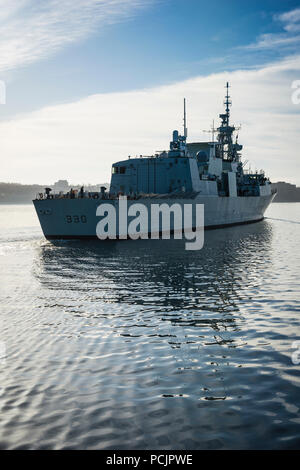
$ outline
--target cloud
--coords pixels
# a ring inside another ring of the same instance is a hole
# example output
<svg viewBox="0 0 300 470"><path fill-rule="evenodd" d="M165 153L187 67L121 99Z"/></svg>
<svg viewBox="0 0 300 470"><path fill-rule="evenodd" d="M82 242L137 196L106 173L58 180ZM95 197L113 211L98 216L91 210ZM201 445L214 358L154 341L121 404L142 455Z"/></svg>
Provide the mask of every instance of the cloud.
<svg viewBox="0 0 300 470"><path fill-rule="evenodd" d="M77 183L94 183L109 182L111 163L124 159L129 155L152 154L157 150L168 148L172 130L182 126L182 115L183 97L187 97L188 113L189 141L206 140L208 136L201 131L210 127L212 121L223 110L224 86L226 81L230 80L233 103L232 112L233 122L243 124L239 139L244 145L244 158L251 162L252 169L264 168L274 181L283 179L300 184L299 160L300 138L299 128L300 106L292 104L292 81L300 78L300 55L260 68L201 76L174 84L136 91L93 95L75 102L47 107L37 111L22 115L0 124L1 181L49 183L61 178Z"/></svg>
<svg viewBox="0 0 300 470"><path fill-rule="evenodd" d="M285 49L289 49L298 48L300 43L300 34L300 7L292 10L278 15L274 15L273 19L279 23L284 31L280 33L269 33L260 35L255 43L250 44L242 47L243 49L252 50L276 49L280 48Z"/></svg>
<svg viewBox="0 0 300 470"><path fill-rule="evenodd" d="M298 8L282 14L281 14L277 16L277 19L283 23L284 23L284 29L287 31L300 31L300 8Z"/></svg>
<svg viewBox="0 0 300 470"><path fill-rule="evenodd" d="M0 26L1 30L0 43L0 71L2 72L33 63L46 57L56 52L70 44L80 40L94 33L104 26L132 17L139 9L145 8L155 0L29 0L0 0Z"/></svg>
<svg viewBox="0 0 300 470"><path fill-rule="evenodd" d="M270 49L278 47L292 47L300 43L300 35L294 36L288 36L284 34L272 34L268 33L270 34L265 34L261 35L259 40L255 43L250 44L242 47L244 49L253 50Z"/></svg>

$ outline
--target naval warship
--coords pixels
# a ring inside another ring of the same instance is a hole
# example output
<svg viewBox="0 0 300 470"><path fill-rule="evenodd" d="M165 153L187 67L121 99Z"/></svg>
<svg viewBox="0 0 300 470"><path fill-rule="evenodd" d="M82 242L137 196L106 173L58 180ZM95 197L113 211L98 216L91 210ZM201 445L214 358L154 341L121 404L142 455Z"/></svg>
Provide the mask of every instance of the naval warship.
<svg viewBox="0 0 300 470"><path fill-rule="evenodd" d="M109 189L101 187L98 192L86 192L83 186L80 191L54 192L49 188L45 188L45 192L38 194L33 202L45 237L50 240L57 239L72 239L97 238L97 225L104 213L101 208L113 206L121 218L121 212L125 210L124 199L126 199L126 210L130 211L130 206L139 203L150 209L152 204L178 204L183 206L187 204L204 206L204 229L217 228L261 221L267 208L275 196L275 191L263 171L257 172L246 171L241 154L243 147L238 141L238 128L230 124L230 112L231 102L229 94L229 83L227 89L224 103L226 111L219 115L221 122L216 131L217 137L205 142L187 142L186 108L184 99L184 131L182 136L175 129L168 151L161 151L151 156L129 157L112 165L111 183ZM127 226L122 228L118 216L112 239L127 238ZM146 228L141 228L140 232L141 238L148 238L148 223ZM190 229L196 229L197 222L193 214ZM174 218L169 229L174 229ZM157 232L162 233L160 224ZM125 222L129 224L130 216Z"/></svg>

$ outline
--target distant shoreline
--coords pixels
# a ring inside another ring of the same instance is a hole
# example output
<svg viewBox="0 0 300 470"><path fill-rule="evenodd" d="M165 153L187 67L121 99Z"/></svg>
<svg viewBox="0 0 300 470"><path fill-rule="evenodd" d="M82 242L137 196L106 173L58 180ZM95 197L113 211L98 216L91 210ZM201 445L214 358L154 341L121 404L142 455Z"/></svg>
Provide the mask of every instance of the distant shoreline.
<svg viewBox="0 0 300 470"><path fill-rule="evenodd" d="M0 206L6 206L11 205L9 206L16 205L25 205L23 206L32 205L33 207L33 203L32 201L28 202L9 201L0 201ZM278 201L274 200L273 199L272 204L295 204L300 203L300 201Z"/></svg>
<svg viewBox="0 0 300 470"><path fill-rule="evenodd" d="M7 205L29 205L33 204L31 200L31 202L20 202L14 201L16 202L8 201L6 202L0 201L0 206Z"/></svg>
<svg viewBox="0 0 300 470"><path fill-rule="evenodd" d="M18 204L32 204L32 200L34 200L39 193L44 193L46 187L50 187L56 192L60 191L69 192L71 188L76 189L80 189L83 184L77 185L70 185L67 180L61 180L51 185L41 185L35 184L29 185L25 185L18 183L10 183L0 182L0 204L11 204L9 205ZM101 184L100 183L96 185L84 185L86 191L100 191L100 187L103 186L108 187L109 185L107 183Z"/></svg>
<svg viewBox="0 0 300 470"><path fill-rule="evenodd" d="M32 200L35 200L37 194L44 192L46 185L41 185L35 184L29 185L25 185L17 183L8 183L0 182L0 205L25 205L32 204ZM272 187L276 189L277 193L273 203L285 203L300 202L300 188L295 185L281 181L280 182L272 183ZM82 185L72 185L66 180L60 180L52 185L47 185L57 192L60 191L69 192L71 188L79 190ZM86 191L100 191L101 186L109 187L109 183L102 183L104 184L90 185L85 185L84 187Z"/></svg>

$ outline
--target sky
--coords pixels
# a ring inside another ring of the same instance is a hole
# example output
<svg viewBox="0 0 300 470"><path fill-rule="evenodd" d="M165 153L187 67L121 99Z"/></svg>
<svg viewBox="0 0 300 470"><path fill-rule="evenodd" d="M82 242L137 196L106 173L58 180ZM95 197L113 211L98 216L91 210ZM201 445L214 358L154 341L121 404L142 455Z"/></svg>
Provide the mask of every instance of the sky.
<svg viewBox="0 0 300 470"><path fill-rule="evenodd" d="M51 184L59 179L65 179L74 184L93 184L109 182L112 163L125 159L129 155L152 154L158 150L167 149L173 129L182 130L183 97L187 99L189 141L208 140L208 134L204 133L223 110L224 88L226 81L230 82L233 105L231 110L232 122L241 126L239 140L244 146L243 157L252 170L264 169L272 181L287 181L300 186L300 99L293 99L300 84L300 0L262 0L258 1L214 0L210 2L199 0L0 0L0 160L0 181L9 182Z"/></svg>

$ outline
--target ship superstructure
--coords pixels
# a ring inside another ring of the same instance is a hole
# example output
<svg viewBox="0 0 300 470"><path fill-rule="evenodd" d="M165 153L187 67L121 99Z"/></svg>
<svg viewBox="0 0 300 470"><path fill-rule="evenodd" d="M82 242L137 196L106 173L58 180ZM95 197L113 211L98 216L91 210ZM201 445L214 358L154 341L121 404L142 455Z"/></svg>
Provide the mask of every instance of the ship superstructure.
<svg viewBox="0 0 300 470"><path fill-rule="evenodd" d="M112 164L112 176L110 188L110 196L125 195L129 197L135 197L140 195L163 194L169 194L184 192L208 190L208 194L213 194L224 197L231 196L258 196L265 193L270 193L269 181L265 176L263 172L245 173L241 159L241 151L243 146L239 144L237 138L233 141L233 135L236 130L235 126L229 125L231 101L228 92L229 84L227 83L227 91L225 103L226 110L224 114L220 114L221 124L218 130L217 141L194 143L186 143L187 134L186 119L184 126L184 136L179 135L178 131L174 131L169 151L160 153L150 157L134 158ZM197 176L193 178L196 165L198 169L200 185Z"/></svg>
<svg viewBox="0 0 300 470"><path fill-rule="evenodd" d="M173 131L172 140L168 151L159 152L151 156L130 158L112 164L111 184L108 192L103 186L99 192L74 191L55 193L47 187L45 194L41 194L33 201L45 236L50 239L59 238L95 238L97 221L96 208L102 203L110 203L118 210L120 197L126 196L129 205L138 200L147 206L151 206L151 200L184 204L204 204L206 228L254 222L262 219L265 211L275 195L270 182L263 172L245 172L241 158L242 145L238 144L238 138L233 135L238 129L230 123L230 108L229 83L226 84L225 112L219 115L221 123L217 129L213 129L212 141L187 143L186 107L184 99L184 131L182 136L177 130ZM213 139L215 131L217 131L217 139Z"/></svg>

